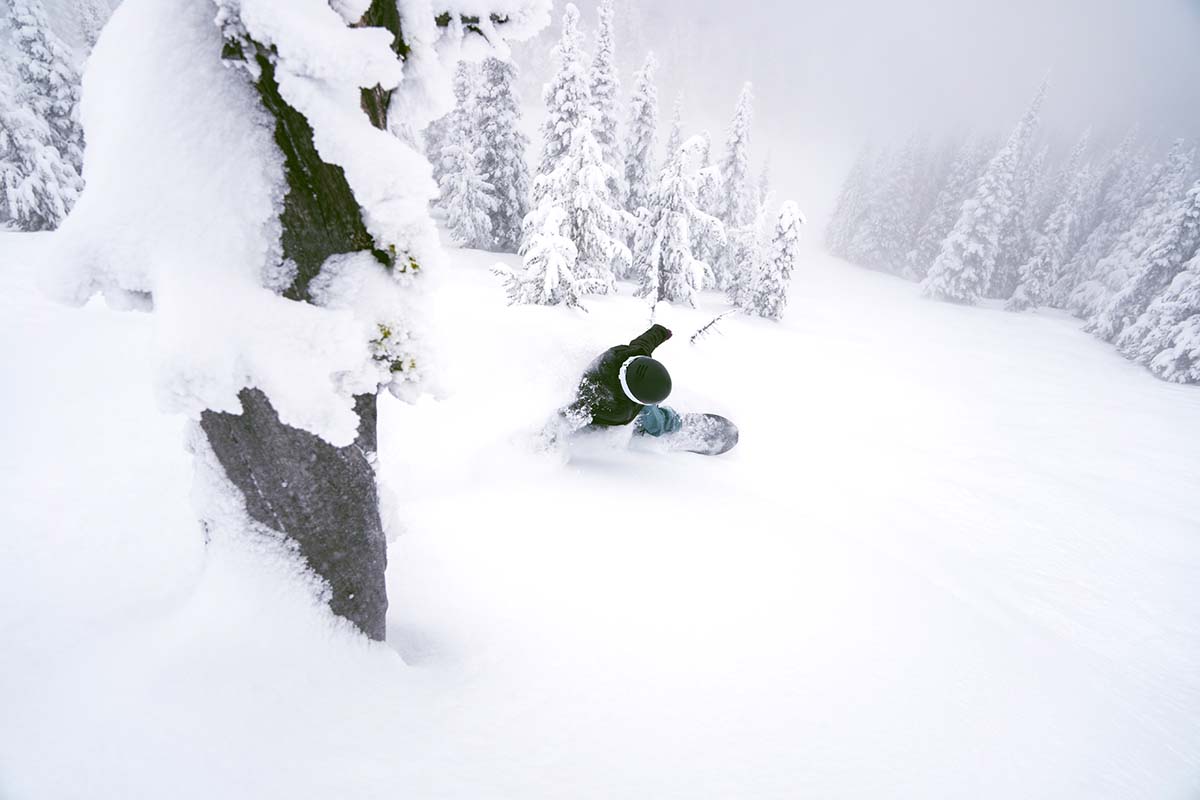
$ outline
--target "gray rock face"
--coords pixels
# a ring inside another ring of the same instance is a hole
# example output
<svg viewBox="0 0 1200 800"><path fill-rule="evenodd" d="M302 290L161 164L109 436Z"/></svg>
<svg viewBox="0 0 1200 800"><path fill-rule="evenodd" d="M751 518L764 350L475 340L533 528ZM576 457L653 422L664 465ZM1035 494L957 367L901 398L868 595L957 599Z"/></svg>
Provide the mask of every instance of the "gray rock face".
<svg viewBox="0 0 1200 800"><path fill-rule="evenodd" d="M266 396L258 389L245 389L239 394L244 410L242 415L205 411L200 423L229 480L243 492L248 514L258 522L293 539L310 567L329 583L332 592L330 606L334 613L351 621L370 638L381 641L385 638L387 601L384 573L386 565L386 542L379 513L375 473L367 457L376 450L376 396L359 395L354 406L361 422L355 443L338 449L314 435L283 424Z"/></svg>

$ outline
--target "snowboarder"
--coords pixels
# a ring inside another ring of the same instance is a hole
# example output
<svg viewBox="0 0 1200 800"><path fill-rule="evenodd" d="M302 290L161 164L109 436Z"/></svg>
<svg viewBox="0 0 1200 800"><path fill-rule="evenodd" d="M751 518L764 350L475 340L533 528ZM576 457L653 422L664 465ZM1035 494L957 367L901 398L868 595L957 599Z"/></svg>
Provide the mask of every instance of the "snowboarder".
<svg viewBox="0 0 1200 800"><path fill-rule="evenodd" d="M589 425L609 427L634 424L636 433L655 437L676 432L683 426L680 415L671 408L660 405L670 394L672 386L670 374L664 365L652 357L654 350L673 335L665 326L656 324L627 344L612 347L596 358L582 376L576 400L562 412L573 426L583 427Z"/></svg>

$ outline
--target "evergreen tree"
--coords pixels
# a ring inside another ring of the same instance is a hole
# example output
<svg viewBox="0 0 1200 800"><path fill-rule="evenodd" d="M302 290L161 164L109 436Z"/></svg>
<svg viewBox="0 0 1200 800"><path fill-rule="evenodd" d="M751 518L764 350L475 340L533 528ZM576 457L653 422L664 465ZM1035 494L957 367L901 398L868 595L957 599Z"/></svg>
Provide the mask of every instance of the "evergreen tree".
<svg viewBox="0 0 1200 800"><path fill-rule="evenodd" d="M595 138L600 145L605 162L612 168L615 177L610 183L611 196L615 199L621 197L618 172L622 163L618 135L617 103L620 87L615 61L614 18L613 0L601 0L598 11L599 19L595 54L592 65L592 77L590 90L596 114L596 121L594 129Z"/></svg>
<svg viewBox="0 0 1200 800"><path fill-rule="evenodd" d="M1158 376L1166 380L1179 383L1200 383L1200 254L1196 254L1165 291L1152 304L1145 315L1148 332L1140 347L1129 355L1147 366Z"/></svg>
<svg viewBox="0 0 1200 800"><path fill-rule="evenodd" d="M82 181L72 165L54 145L54 135L48 123L36 115L32 108L17 100L17 94L0 80L0 228L7 222L20 229L32 231L56 228L69 211L82 188Z"/></svg>
<svg viewBox="0 0 1200 800"><path fill-rule="evenodd" d="M1092 229L1069 263L1066 272L1070 279L1070 284L1060 285L1058 291L1063 297L1063 304L1078 316L1087 318L1093 315L1107 296L1101 260L1114 250L1122 234L1130 228L1137 216L1146 177L1145 155L1135 151L1133 140L1128 138L1110 157L1107 177L1101 183L1098 195L1096 220Z"/></svg>
<svg viewBox="0 0 1200 800"><path fill-rule="evenodd" d="M41 0L11 0L11 15L9 22L13 35L17 72L24 84L21 100L49 125L54 147L77 172L82 174L83 136L78 120L80 73L68 49L51 28Z"/></svg>
<svg viewBox="0 0 1200 800"><path fill-rule="evenodd" d="M800 229L805 221L797 205L789 200L781 206L766 259L758 269L752 295L750 310L760 316L777 320L781 318L787 301L787 291L798 256Z"/></svg>
<svg viewBox="0 0 1200 800"><path fill-rule="evenodd" d="M1044 146L1019 168L1013 184L1013 209L1000 236L996 267L989 287L988 296L995 298L1010 298L1016 290L1022 279L1021 270L1033 256L1038 234L1035 224L1037 212L1034 196L1045 172L1049 148Z"/></svg>
<svg viewBox="0 0 1200 800"><path fill-rule="evenodd" d="M676 149L664 167L655 185L647 212L642 219L636 234L633 273L641 278L638 294L655 302L663 300L695 306L695 294L703 288L710 267L695 257L692 244L697 234L709 241L724 243L725 235L720 221L701 210L698 204L698 175L688 162L702 154L704 140L700 137L693 137Z"/></svg>
<svg viewBox="0 0 1200 800"><path fill-rule="evenodd" d="M700 135L700 144L698 152L698 170L696 178L697 190L696 205L704 213L712 217L717 216L719 206L720 174L712 159L711 138L707 130ZM693 238L693 252L696 259L705 263L712 271L714 267L715 259L726 242L726 236L719 240L706 234L703 228L697 228L692 230Z"/></svg>
<svg viewBox="0 0 1200 800"><path fill-rule="evenodd" d="M456 67L453 82L455 104L452 110L426 127L424 135L426 153L431 165L434 179L442 188L450 166L443 160L447 148L455 148L459 143L464 131L473 131L476 122L470 116L470 109L476 108L473 97L476 88L478 73L477 65L467 62L459 62Z"/></svg>
<svg viewBox="0 0 1200 800"><path fill-rule="evenodd" d="M654 82L654 74L658 66L654 54L649 53L642 68L636 73L633 96L631 102L625 152L624 185L624 207L631 215L638 216L640 208L648 206L655 172L654 160L657 132L657 92Z"/></svg>
<svg viewBox="0 0 1200 800"><path fill-rule="evenodd" d="M1200 181L1197 181L1185 197L1173 204L1159 237L1141 257L1141 268L1110 302L1103 314L1102 322L1107 330L1117 331L1116 344L1123 354L1146 363L1165 346L1162 340L1166 326L1162 312L1171 306L1168 298L1150 314L1145 313L1158 296L1167 291L1176 277L1200 249Z"/></svg>
<svg viewBox="0 0 1200 800"><path fill-rule="evenodd" d="M542 127L543 139L538 175L547 176L555 170L571 145L573 133L585 122L590 131L594 126L594 113L582 47L584 38L578 28L579 12L575 5L568 3L563 14L561 39L552 51L557 67L554 77L543 89L543 100L547 108L547 118Z"/></svg>
<svg viewBox="0 0 1200 800"><path fill-rule="evenodd" d="M1142 269L1147 250L1157 243L1171 223L1171 210L1182 194L1193 164L1193 151L1185 149L1183 139L1174 143L1165 162L1157 166L1139 205L1139 210L1132 224L1122 235L1111 252L1097 264L1095 272L1100 276L1098 285L1090 287L1097 309L1084 328L1108 341L1113 341L1130 321L1126 302L1115 300Z"/></svg>
<svg viewBox="0 0 1200 800"><path fill-rule="evenodd" d="M442 148L442 160L445 167L440 204L445 210L447 227L456 242L465 247L485 249L493 244L493 226L492 217L499 205L494 193L494 187L482 177L480 170L481 153L473 144L473 138L468 130L456 130L455 139Z"/></svg>
<svg viewBox="0 0 1200 800"><path fill-rule="evenodd" d="M526 219L523 252L531 246L531 236L546 233L551 207L563 210L561 234L574 243L577 257L573 273L580 283L596 293L608 293L615 290L614 266L622 272L627 270L632 256L622 240L631 220L621 209L613 207L607 189L612 172L604 161L598 144L592 134L590 115L582 115L571 133L568 147L551 173L537 176L534 183L535 211Z"/></svg>
<svg viewBox="0 0 1200 800"><path fill-rule="evenodd" d="M1012 210L1012 185L1020 154L1026 151L1036 126L1045 92L1044 84L1026 113L1011 134L1005 145L991 160L975 187L973 195L964 203L959 218L922 284L922 291L927 297L969 304L977 302L987 289L995 266L1001 232Z"/></svg>
<svg viewBox="0 0 1200 800"><path fill-rule="evenodd" d="M856 231L851 247L851 252L859 264L883 271L895 273L903 272L908 253L914 245L917 233L913 201L913 193L917 180L918 141L913 138L895 155L883 171L883 178L871 193L864 218Z"/></svg>
<svg viewBox="0 0 1200 800"><path fill-rule="evenodd" d="M721 185L719 217L728 232L738 231L754 222L755 210L754 193L750 175L750 133L753 110L753 87L748 81L743 87L738 98L726 141L725 154L720 164ZM738 236L734 234L731 238L733 244L724 249L717 260L714 271L718 288L728 289L735 283L744 284L744 280L739 279L738 273L749 267L739 255Z"/></svg>
<svg viewBox="0 0 1200 800"><path fill-rule="evenodd" d="M682 145L683 141L682 126L682 109L683 101L682 94L676 98L672 112L672 120L666 144L664 156L664 165L671 160Z"/></svg>
<svg viewBox="0 0 1200 800"><path fill-rule="evenodd" d="M825 244L830 253L843 258L849 258L851 241L865 211L874 169L875 156L870 147L864 147L859 153L841 188L825 232ZM940 237L937 244L940 248Z"/></svg>
<svg viewBox="0 0 1200 800"><path fill-rule="evenodd" d="M1089 144L1090 133L1085 133L1069 156L1063 170L1070 178L1061 197L1037 236L1032 255L1020 268L1020 282L1005 304L1006 309L1016 311L1025 310L1046 304L1054 287L1065 269L1073 233L1079 223L1078 216L1091 180L1090 172L1082 162Z"/></svg>
<svg viewBox="0 0 1200 800"><path fill-rule="evenodd" d="M571 239L563 235L566 213L559 206L543 206L529 220L531 233L522 247L523 265L519 271L498 263L492 270L503 282L509 304L565 305L581 309L581 298L592 288L590 280L576 278L577 250Z"/></svg>
<svg viewBox="0 0 1200 800"><path fill-rule="evenodd" d="M518 68L510 62L490 56L482 65L482 80L477 105L479 144L481 151L479 171L481 179L491 186L497 204L491 213L492 234L494 247L503 252L515 252L520 245L523 220L529 209L530 179L525 150L530 142L520 128L521 108L515 89Z"/></svg>
<svg viewBox="0 0 1200 800"><path fill-rule="evenodd" d="M41 0L12 0L10 16L0 24L11 29L12 52L0 57L0 192L0 221L27 230L54 229L68 213L83 188L82 177L83 135L77 121L79 75L65 46L51 30Z"/></svg>
<svg viewBox="0 0 1200 800"><path fill-rule="evenodd" d="M735 260L739 268L731 272L725 290L729 302L744 311L752 307L755 286L759 269L764 262L768 251L771 230L767 204L759 206L753 219L749 224L727 231L728 245L723 251Z"/></svg>

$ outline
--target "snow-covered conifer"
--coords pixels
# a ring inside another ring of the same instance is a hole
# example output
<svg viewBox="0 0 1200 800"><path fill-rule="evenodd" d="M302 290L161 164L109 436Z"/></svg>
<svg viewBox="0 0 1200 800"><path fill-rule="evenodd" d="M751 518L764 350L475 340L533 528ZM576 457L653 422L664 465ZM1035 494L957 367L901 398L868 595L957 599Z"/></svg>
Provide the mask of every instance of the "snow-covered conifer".
<svg viewBox="0 0 1200 800"><path fill-rule="evenodd" d="M1017 169L1012 186L1012 209L1000 234L996 263L987 293L991 298L1011 298L1021 281L1021 269L1032 259L1039 232L1036 228L1037 208L1035 202L1035 193L1043 180L1049 153L1049 146L1043 146L1030 158L1025 160Z"/></svg>
<svg viewBox="0 0 1200 800"><path fill-rule="evenodd" d="M1070 284L1060 284L1056 291L1062 298L1060 302L1078 316L1087 318L1094 314L1107 295L1102 272L1098 267L1102 259L1113 251L1123 233L1128 230L1138 215L1140 197L1143 191L1142 183L1147 178L1144 152L1136 151L1132 137L1128 137L1110 156L1108 166L1097 190L1096 214L1093 226L1067 266L1066 273L1070 278Z"/></svg>
<svg viewBox="0 0 1200 800"><path fill-rule="evenodd" d="M737 264L737 268L730 272L728 282L724 288L730 303L743 310L751 309L758 272L767 257L772 229L768 203L758 207L752 220L749 224L727 231L728 245L723 252Z"/></svg>
<svg viewBox="0 0 1200 800"><path fill-rule="evenodd" d="M973 186L986 162L987 147L983 138L971 136L961 145L938 194L932 209L918 231L914 247L908 254L906 275L919 281L924 278L958 219L963 203L973 191Z"/></svg>
<svg viewBox="0 0 1200 800"><path fill-rule="evenodd" d="M9 24L13 33L14 55L17 72L24 84L21 98L51 129L54 146L77 171L82 173L83 134L77 118L81 76L71 53L50 26L42 0L11 0L11 13Z"/></svg>
<svg viewBox="0 0 1200 800"><path fill-rule="evenodd" d="M472 113L476 107L474 97L477 88L479 72L478 65L464 61L457 64L453 77L454 106L450 111L427 126L424 135L426 153L431 165L434 179L441 188L450 166L445 160L446 149L459 146L464 136L473 136L476 126Z"/></svg>
<svg viewBox="0 0 1200 800"><path fill-rule="evenodd" d="M1019 282L1006 302L1005 309L1020 311L1048 304L1053 289L1061 278L1070 255L1070 247L1084 199L1092 180L1089 168L1082 163L1089 145L1090 133L1085 133L1073 150L1063 168L1063 173L1070 176L1056 205L1035 238L1032 254L1019 270Z"/></svg>
<svg viewBox="0 0 1200 800"><path fill-rule="evenodd" d="M917 232L913 194L917 181L917 162L921 145L914 136L899 150L887 166L880 181L871 193L863 219L856 231L850 250L856 261L871 268L894 273L902 272L907 262L907 255L915 243Z"/></svg>
<svg viewBox="0 0 1200 800"><path fill-rule="evenodd" d="M544 87L542 96L547 109L547 117L542 127L542 147L538 175L548 175L555 170L571 145L573 132L585 122L590 131L594 126L594 113L583 47L583 37L579 27L579 12L575 4L567 3L563 14L561 38L552 52L556 65L555 75Z"/></svg>
<svg viewBox="0 0 1200 800"><path fill-rule="evenodd" d="M1172 210L1182 195L1192 168L1194 151L1186 148L1182 139L1173 145L1164 163L1157 165L1139 204L1139 210L1132 224L1119 239L1110 253L1098 262L1094 271L1097 283L1087 287L1096 309L1084 329L1110 341L1114 340L1132 320L1128 315L1126 302L1116 300L1146 264L1145 255L1167 233L1172 221Z"/></svg>
<svg viewBox="0 0 1200 800"><path fill-rule="evenodd" d="M1026 150L1036 127L1045 92L1043 84L1031 105L1002 148L990 161L987 168L975 186L973 195L964 203L959 218L922 284L922 291L927 297L969 304L977 302L987 290L996 261L1000 234L1012 210L1012 184L1020 156Z"/></svg>
<svg viewBox="0 0 1200 800"><path fill-rule="evenodd" d="M744 226L753 220L755 208L754 195L750 174L750 138L753 115L753 89L751 83L746 83L740 92L727 136L724 156L721 162L722 194L722 208L719 216L727 226Z"/></svg>
<svg viewBox="0 0 1200 800"><path fill-rule="evenodd" d="M535 210L526 218L523 250L528 247L529 237L545 230L550 208L557 207L564 211L561 233L574 243L577 253L575 275L595 293L607 293L615 290L616 273L625 274L631 260L629 249L624 243L625 232L632 222L625 212L613 206L607 188L613 172L604 161L599 146L591 132L590 115L584 115L572 131L568 147L551 173L537 176L534 183Z"/></svg>
<svg viewBox="0 0 1200 800"><path fill-rule="evenodd" d="M1196 254L1163 293L1158 296L1144 315L1147 334L1137 351L1127 354L1146 365L1157 375L1166 380L1179 383L1200 383L1200 254Z"/></svg>
<svg viewBox="0 0 1200 800"><path fill-rule="evenodd" d="M1112 299L1103 313L1103 324L1120 334L1115 339L1120 352L1146 363L1164 347L1161 339L1170 323L1164 319L1164 309L1169 308L1170 300L1164 300L1152 314L1145 313L1158 296L1168 289L1176 277L1200 249L1200 181L1197 181L1184 198L1173 204L1159 237L1141 257L1141 268Z"/></svg>
<svg viewBox="0 0 1200 800"><path fill-rule="evenodd" d="M691 163L702 154L705 140L697 135L680 146L666 163L654 186L647 212L640 220L635 240L633 272L640 280L639 295L656 302L663 300L695 306L695 294L703 287L709 266L695 257L693 246L696 236L721 244L726 240L723 226L718 220L701 210L698 204L698 171Z"/></svg>
<svg viewBox="0 0 1200 800"><path fill-rule="evenodd" d="M740 281L736 273L748 267L739 254L741 237L733 233L755 222L755 194L750 173L750 140L753 111L753 87L748 81L740 91L726 139L725 152L720 164L721 189L718 215L730 236L730 244L719 254L714 269L717 286L728 290L733 283Z"/></svg>
<svg viewBox="0 0 1200 800"><path fill-rule="evenodd" d="M664 155L664 165L671 159L681 146L683 142L682 121L682 109L683 101L682 94L676 98L672 111L672 118L671 125L666 143Z"/></svg>
<svg viewBox="0 0 1200 800"><path fill-rule="evenodd" d="M499 205L494 193L494 187L482 177L480 169L481 152L474 145L470 130L455 131L455 138L442 148L442 161L445 168L439 203L445 210L447 227L456 242L465 247L485 249L493 244L493 224L492 217Z"/></svg>
<svg viewBox="0 0 1200 800"><path fill-rule="evenodd" d="M708 132L700 133L701 144L697 155L698 169L696 179L697 190L696 205L701 211L710 216L716 217L719 205L720 177L718 169L714 164L712 158L711 138ZM694 229L693 234L693 253L696 259L705 263L713 271L715 260L726 240L717 241L707 236L702 229Z"/></svg>
<svg viewBox="0 0 1200 800"><path fill-rule="evenodd" d="M491 271L502 279L509 304L565 305L578 308L583 295L589 293L589 280L576 278L576 269L578 252L573 242L561 232L565 229L565 211L557 206L544 206L532 215L529 222L531 232L522 248L523 267L515 270L505 265L496 265Z"/></svg>
<svg viewBox="0 0 1200 800"><path fill-rule="evenodd" d="M787 301L787 291L798 256L800 229L805 221L796 203L788 201L782 204L775 225L771 241L763 262L757 270L749 310L760 316L776 320L781 318Z"/></svg>
<svg viewBox="0 0 1200 800"><path fill-rule="evenodd" d="M592 64L590 91L596 114L594 130L595 137L600 146L605 161L614 171L614 176L618 176L621 164L617 104L620 87L615 58L614 15L613 0L601 0L598 10L599 20L596 42L596 50ZM619 177L613 177L610 188L613 198L620 198Z"/></svg>
<svg viewBox="0 0 1200 800"><path fill-rule="evenodd" d="M83 186L76 170L55 146L54 135L47 121L37 116L32 108L20 101L9 86L0 79L0 224L7 223L24 230L55 229L68 212Z"/></svg>
<svg viewBox="0 0 1200 800"><path fill-rule="evenodd" d="M514 253L520 245L523 220L529 209L530 177L525 154L529 141L520 128L521 108L516 92L517 67L509 61L490 56L482 65L482 79L477 100L478 143L481 150L479 170L482 180L491 185L496 204L491 214L493 244L497 250Z"/></svg>
<svg viewBox="0 0 1200 800"><path fill-rule="evenodd" d="M654 81L657 63L653 53L649 53L642 67L636 74L627 127L624 172L624 208L632 215L637 216L640 208L648 205L655 173L655 152L657 137L657 91Z"/></svg>
<svg viewBox="0 0 1200 800"><path fill-rule="evenodd" d="M825 234L826 247L834 255L845 258L849 256L850 245L866 207L871 179L874 169L875 155L870 147L864 147L859 153L839 192ZM937 243L940 249L941 238Z"/></svg>

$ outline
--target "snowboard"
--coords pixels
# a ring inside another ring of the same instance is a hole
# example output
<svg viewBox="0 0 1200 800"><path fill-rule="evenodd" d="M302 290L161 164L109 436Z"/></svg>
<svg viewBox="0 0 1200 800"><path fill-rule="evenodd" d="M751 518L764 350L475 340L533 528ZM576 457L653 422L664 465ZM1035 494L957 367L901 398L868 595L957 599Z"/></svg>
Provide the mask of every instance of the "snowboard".
<svg viewBox="0 0 1200 800"><path fill-rule="evenodd" d="M738 443L739 436L738 429L732 421L720 415L701 413L681 413L682 426L680 430L657 437L642 435L639 439L653 441L655 445L669 451L678 451L695 453L705 455L719 455L729 451Z"/></svg>

